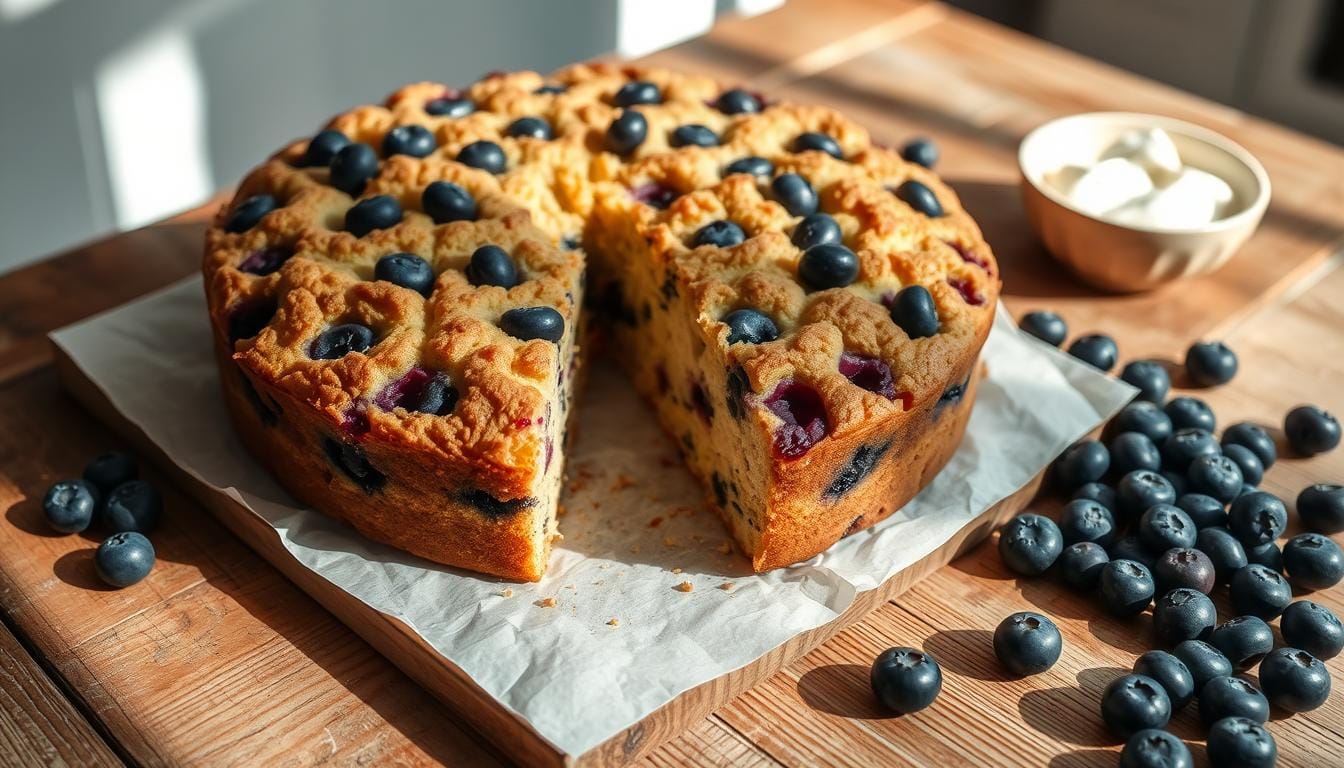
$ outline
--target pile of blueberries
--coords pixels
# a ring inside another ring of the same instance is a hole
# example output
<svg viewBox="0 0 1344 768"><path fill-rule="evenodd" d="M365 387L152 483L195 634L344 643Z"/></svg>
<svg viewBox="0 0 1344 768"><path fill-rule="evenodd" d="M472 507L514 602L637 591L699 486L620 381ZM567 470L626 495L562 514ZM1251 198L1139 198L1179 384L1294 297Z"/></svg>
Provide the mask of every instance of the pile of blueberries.
<svg viewBox="0 0 1344 768"><path fill-rule="evenodd" d="M43 500L43 511L48 524L57 531L64 533L80 533L95 523L108 535L95 550L94 564L97 575L108 585L117 588L127 587L140 581L148 575L155 561L155 550L146 535L156 527L162 514L163 502L159 491L151 484L138 478L138 467L129 455L114 452L97 456L86 465L81 478L58 481L48 490Z"/></svg>
<svg viewBox="0 0 1344 768"><path fill-rule="evenodd" d="M1292 594L1330 588L1344 579L1344 551L1327 535L1344 531L1344 485L1318 483L1302 490L1295 503L1302 532L1280 548L1277 541L1289 526L1288 508L1281 499L1256 487L1279 456L1276 443L1264 429L1248 422L1231 425L1215 439L1215 414L1195 397L1167 398L1172 383L1166 367L1151 360L1125 365L1121 377L1141 393L1108 424L1101 441L1084 440L1068 448L1051 468L1049 482L1069 499L1057 521L1032 512L1019 515L1002 527L998 548L1003 564L1019 575L1036 576L1052 569L1069 588L1097 594L1105 609L1120 617L1135 617L1152 607L1153 638L1168 650L1151 650L1138 658L1131 673L1114 680L1103 692L1099 710L1108 728L1125 743L1119 764L1129 768L1185 768L1193 764L1189 747L1164 729L1173 715L1197 697L1212 766L1273 766L1278 754L1274 738L1265 727L1271 705L1292 713L1314 710L1329 698L1331 678L1323 662L1344 650L1344 624L1324 606ZM913 648L893 648L878 656L870 677L877 699L894 712L910 713L931 704L941 687L941 671L931 655ZM1059 658L1063 644L1058 628L1045 616L1024 611L1004 619L994 634L994 652L1008 672L1026 676L1048 670ZM1300 406L1287 413L1283 430L1290 450L1304 457L1331 450L1340 443L1340 422L1314 406ZM1188 380L1203 387L1226 383L1237 373L1236 355L1221 343L1198 343L1189 348L1184 365ZM1107 372L1117 364L1115 341L1095 334L1076 339L1069 353ZM1068 332L1062 319L1047 311L1025 315L1021 328L1052 345L1061 346ZM1225 584L1235 617L1219 623L1211 592ZM1277 648L1269 622L1277 618L1286 647ZM1259 664L1259 687L1238 675Z"/></svg>

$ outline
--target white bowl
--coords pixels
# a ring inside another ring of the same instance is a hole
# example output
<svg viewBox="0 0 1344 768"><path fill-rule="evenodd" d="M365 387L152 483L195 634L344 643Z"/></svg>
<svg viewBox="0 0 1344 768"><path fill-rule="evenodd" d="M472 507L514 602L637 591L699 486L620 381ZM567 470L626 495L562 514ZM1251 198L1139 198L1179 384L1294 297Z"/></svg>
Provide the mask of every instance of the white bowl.
<svg viewBox="0 0 1344 768"><path fill-rule="evenodd" d="M1147 290L1176 279L1212 271L1225 263L1257 228L1270 199L1270 181L1262 165L1247 150L1213 131L1177 119L1137 113L1095 112L1060 118L1039 126L1023 139L1018 154L1024 205L1030 225L1052 255L1090 284L1109 291L1130 292ZM1089 165L1125 131L1136 128L1163 128L1172 138L1184 163L1220 177L1233 189L1233 200L1223 217L1197 228L1183 229L1132 226L1110 222L1080 211L1043 179L1045 175L1067 164Z"/></svg>

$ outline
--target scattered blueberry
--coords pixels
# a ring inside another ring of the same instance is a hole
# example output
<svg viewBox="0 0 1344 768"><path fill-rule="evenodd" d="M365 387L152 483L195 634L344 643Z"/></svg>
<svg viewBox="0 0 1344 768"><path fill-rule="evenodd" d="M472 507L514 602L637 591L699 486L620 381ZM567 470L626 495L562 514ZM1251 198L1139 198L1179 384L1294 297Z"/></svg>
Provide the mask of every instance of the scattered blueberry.
<svg viewBox="0 0 1344 768"><path fill-rule="evenodd" d="M1190 588L1206 594L1211 592L1216 582L1216 569L1210 558L1200 550L1192 548L1170 548L1158 557L1151 570L1155 581L1160 591L1164 592L1179 588Z"/></svg>
<svg viewBox="0 0 1344 768"><path fill-rule="evenodd" d="M1222 445L1234 444L1243 446L1255 453L1266 471L1274 464L1277 458L1277 447L1272 437L1262 428L1254 424L1246 422L1242 422L1231 425L1225 429L1222 438Z"/></svg>
<svg viewBox="0 0 1344 768"><path fill-rule="evenodd" d="M398 201L390 195L380 195L360 200L347 210L345 217L345 229L358 237L362 237L375 230L386 229L400 223L403 217L403 211Z"/></svg>
<svg viewBox="0 0 1344 768"><path fill-rule="evenodd" d="M1303 526L1310 530L1328 534L1344 531L1344 485L1334 484L1316 484L1304 488L1297 497L1296 509Z"/></svg>
<svg viewBox="0 0 1344 768"><path fill-rule="evenodd" d="M1181 495L1176 501L1176 505L1188 514L1197 527L1201 529L1210 527L1225 526L1227 521L1226 505L1216 499L1201 493L1187 493Z"/></svg>
<svg viewBox="0 0 1344 768"><path fill-rule="evenodd" d="M1281 614L1292 600L1292 590L1289 584L1278 572L1257 564L1249 564L1233 574L1230 580L1230 596L1232 605L1237 614L1254 616L1268 622Z"/></svg>
<svg viewBox="0 0 1344 768"><path fill-rule="evenodd" d="M1199 690L1201 719L1207 727L1227 717L1245 718L1257 723L1265 723L1270 713L1270 704L1264 694L1247 680L1232 676L1219 676L1209 681Z"/></svg>
<svg viewBox="0 0 1344 768"><path fill-rule="evenodd" d="M1340 422L1331 414L1315 406L1303 405L1290 410L1284 419L1284 429L1288 442L1295 452L1301 455L1310 456L1330 451L1340 444L1341 436Z"/></svg>
<svg viewBox="0 0 1344 768"><path fill-rule="evenodd" d="M662 102L662 95L659 86L651 82L645 81L631 81L621 86L613 97L613 104L619 107L628 107L641 104L657 104Z"/></svg>
<svg viewBox="0 0 1344 768"><path fill-rule="evenodd" d="M1170 698L1160 684L1152 678L1143 675L1127 674L1110 683L1103 693L1101 703L1102 719L1110 730L1122 739L1127 739L1137 732L1147 729L1161 729L1168 723L1172 710Z"/></svg>
<svg viewBox="0 0 1344 768"><path fill-rule="evenodd" d="M930 292L922 285L914 284L905 287L897 292L890 308L890 313L893 320L911 339L930 337L938 333L940 326L940 320L935 302ZM1090 479L1095 481L1100 476Z"/></svg>
<svg viewBox="0 0 1344 768"><path fill-rule="evenodd" d="M1220 583L1229 581L1233 575L1249 563L1244 547L1238 539L1225 527L1211 526L1200 529L1196 539L1196 548L1205 553L1213 563L1217 579Z"/></svg>
<svg viewBox="0 0 1344 768"><path fill-rule="evenodd" d="M438 117L461 118L475 111L476 106L472 100L457 93L443 95L425 102L424 109L427 114ZM539 94L545 88L555 86L543 86L543 89L538 89Z"/></svg>
<svg viewBox="0 0 1344 768"><path fill-rule="evenodd" d="M1090 334L1075 339L1068 349L1068 353L1074 357L1104 372L1109 371L1115 366L1118 355L1118 349L1115 343L1110 337L1100 334Z"/></svg>
<svg viewBox="0 0 1344 768"><path fill-rule="evenodd" d="M1048 569L1060 555L1063 547L1063 538L1057 525L1051 519L1032 513L1023 513L1006 522L1001 531L998 548L1002 560L1009 569L1023 575L1038 575Z"/></svg>
<svg viewBox="0 0 1344 768"><path fill-rule="evenodd" d="M456 157L457 162L495 174L503 173L507 167L507 157L502 148L496 143L485 140L479 140L468 144L460 149Z"/></svg>
<svg viewBox="0 0 1344 768"><path fill-rule="evenodd" d="M842 230L834 218L827 214L818 212L803 217L795 227L790 241L799 249L806 250L816 245L831 244L840 244L842 240Z"/></svg>
<svg viewBox="0 0 1344 768"><path fill-rule="evenodd" d="M1235 670L1243 670L1255 665L1273 648L1274 643L1272 631L1265 621L1253 616L1239 616L1216 626L1208 641L1221 652L1232 664Z"/></svg>
<svg viewBox="0 0 1344 768"><path fill-rule="evenodd" d="M771 190L774 196L792 216L805 216L816 212L818 207L818 196L812 185L803 177L795 173L784 173L774 179L771 183Z"/></svg>
<svg viewBox="0 0 1344 768"><path fill-rule="evenodd" d="M747 113L759 113L762 109L761 100L752 93L743 89L731 89L721 93L715 103L716 108L725 114L733 115Z"/></svg>
<svg viewBox="0 0 1344 768"><path fill-rule="evenodd" d="M1058 559L1060 576L1067 585L1077 590L1090 591L1095 588L1099 580L1102 569L1109 560L1109 556L1100 544L1090 541L1079 541L1064 547Z"/></svg>
<svg viewBox="0 0 1344 768"><path fill-rule="evenodd" d="M1192 461L1187 471L1188 486L1191 491L1212 497L1227 504L1239 496L1244 482L1242 473L1238 464L1226 455L1200 456Z"/></svg>
<svg viewBox="0 0 1344 768"><path fill-rule="evenodd" d="M350 144L350 139L344 134L336 130L328 129L319 132L311 138L303 156L302 165L311 167L316 166L324 167L329 165L339 151Z"/></svg>
<svg viewBox="0 0 1344 768"><path fill-rule="evenodd" d="M1185 367L1190 380L1200 386L1210 387L1227 383L1234 377L1238 369L1237 357L1231 349L1221 342L1205 342L1192 345L1187 351L1185 359Z"/></svg>
<svg viewBox="0 0 1344 768"><path fill-rule="evenodd" d="M1050 669L1059 659L1062 649L1062 637L1056 625L1048 618L1040 614L1029 612L1019 612L1009 616L999 624L994 633L993 642L995 653L1001 664L1015 675L1024 676L1036 674Z"/></svg>
<svg viewBox="0 0 1344 768"><path fill-rule="evenodd" d="M1208 637L1216 625L1216 609L1213 602L1205 593L1190 588L1177 588L1167 592L1155 601L1153 612L1154 633L1159 642L1165 645L1176 645L1189 640L1200 640Z"/></svg>
<svg viewBox="0 0 1344 768"><path fill-rule="evenodd" d="M1248 563L1259 564L1276 571L1282 572L1283 568L1282 552L1276 542L1272 540L1250 546L1243 545L1244 550Z"/></svg>
<svg viewBox="0 0 1344 768"><path fill-rule="evenodd" d="M1100 584L1103 600L1110 611L1119 616L1129 616L1139 614L1148 607L1155 594L1155 584L1149 569L1140 562L1123 559L1113 559L1104 566L1100 578Z"/></svg>
<svg viewBox="0 0 1344 768"><path fill-rule="evenodd" d="M108 495L103 505L100 520L101 525L110 533L132 532L148 533L157 527L162 511L162 498L158 490L151 484L143 480L130 480L114 488Z"/></svg>
<svg viewBox="0 0 1344 768"><path fill-rule="evenodd" d="M528 116L519 118L510 123L505 130L505 135L514 138L532 138L540 140L550 140L554 137L551 125L544 118Z"/></svg>
<svg viewBox="0 0 1344 768"><path fill-rule="evenodd" d="M926 185L919 181L911 179L900 184L894 192L896 197L918 212L932 218L944 216L944 210L934 192Z"/></svg>
<svg viewBox="0 0 1344 768"><path fill-rule="evenodd" d="M1236 465L1242 476L1244 483L1254 486L1259 484L1264 479L1264 467L1256 453L1242 445L1226 443L1221 446L1224 457Z"/></svg>
<svg viewBox="0 0 1344 768"><path fill-rule="evenodd" d="M1151 571L1156 563L1156 557L1146 546L1138 535L1134 533L1130 533L1118 538L1108 549L1111 560L1131 560L1142 564Z"/></svg>
<svg viewBox="0 0 1344 768"><path fill-rule="evenodd" d="M1331 689L1331 677L1324 664L1305 650L1293 648L1280 648L1269 653L1259 665L1259 680L1266 696L1273 705L1294 713L1314 710L1326 702Z"/></svg>
<svg viewBox="0 0 1344 768"><path fill-rule="evenodd" d="M693 247L709 245L726 248L740 244L746 240L746 235L742 228L734 222L723 220L717 220L703 226L696 232L692 240Z"/></svg>
<svg viewBox="0 0 1344 768"><path fill-rule="evenodd" d="M859 276L859 262L856 254L847 247L837 244L823 244L810 248L802 254L798 262L797 269L800 280L810 289L817 290L842 287L851 284Z"/></svg>
<svg viewBox="0 0 1344 768"><path fill-rule="evenodd" d="M1344 650L1344 624L1326 607L1308 600L1292 602L1284 611L1280 619L1280 627L1284 640L1288 646L1301 649L1320 659L1332 659Z"/></svg>
<svg viewBox="0 0 1344 768"><path fill-rule="evenodd" d="M558 343L563 336L564 328L564 317L552 307L526 307L508 310L500 317L499 326L505 333L521 340L541 339Z"/></svg>
<svg viewBox="0 0 1344 768"><path fill-rule="evenodd" d="M1103 482L1090 482L1080 486L1074 493L1071 499L1076 500L1081 499L1095 501L1110 510L1115 510L1117 505L1115 489Z"/></svg>
<svg viewBox="0 0 1344 768"><path fill-rule="evenodd" d="M1160 684L1170 699L1172 711L1177 712L1184 708L1195 696L1194 679L1190 671L1181 660L1167 651L1153 650L1140 655L1131 670L1136 674L1152 678Z"/></svg>
<svg viewBox="0 0 1344 768"><path fill-rule="evenodd" d="M437 225L460 220L471 221L476 219L478 215L477 203L469 191L455 183L444 181L436 181L429 184L422 193L421 202L423 211L432 218Z"/></svg>
<svg viewBox="0 0 1344 768"><path fill-rule="evenodd" d="M1159 362L1148 360L1129 362L1122 370L1120 376L1121 380L1132 385L1140 390L1139 399L1160 405L1165 401L1171 386L1170 377L1165 367Z"/></svg>
<svg viewBox="0 0 1344 768"><path fill-rule="evenodd" d="M112 587L119 588L130 586L140 581L148 575L154 565L155 551L148 538L135 530L116 533L103 541L95 551L94 562L96 572L103 581Z"/></svg>
<svg viewBox="0 0 1344 768"><path fill-rule="evenodd" d="M1116 488L1118 511L1122 518L1129 519L1137 518L1153 506L1159 504L1172 504L1178 497L1171 482L1160 474L1147 470L1136 470L1122 477Z"/></svg>
<svg viewBox="0 0 1344 768"><path fill-rule="evenodd" d="M1145 401L1134 401L1121 410L1108 425L1111 432L1115 434L1129 431L1138 432L1147 436L1156 444L1161 445L1172 435L1173 429L1170 417L1155 404Z"/></svg>
<svg viewBox="0 0 1344 768"><path fill-rule="evenodd" d="M1138 523L1138 532L1147 547L1154 552L1164 552L1172 547L1185 548L1194 547L1197 534L1197 528L1187 514L1174 505L1166 503L1160 503L1154 505L1144 512Z"/></svg>
<svg viewBox="0 0 1344 768"><path fill-rule="evenodd" d="M224 227L227 232L238 233L251 229L267 214L275 210L278 206L278 202L273 196L266 194L260 194L248 198L236 206L226 221Z"/></svg>
<svg viewBox="0 0 1344 768"><path fill-rule="evenodd" d="M354 323L346 323L329 327L316 337L309 348L310 357L314 359L327 360L339 359L352 352L364 352L375 344L374 332L368 327Z"/></svg>
<svg viewBox="0 0 1344 768"><path fill-rule="evenodd" d="M127 453L111 452L97 456L88 462L83 471L82 477L91 483L105 496L116 487L138 476L138 469L133 459Z"/></svg>
<svg viewBox="0 0 1344 768"><path fill-rule="evenodd" d="M1194 678L1196 695L1200 694L1204 685L1213 679L1223 676L1230 676L1234 671L1231 663L1220 651L1208 642L1198 639L1191 639L1180 642L1171 652L1185 664Z"/></svg>
<svg viewBox="0 0 1344 768"><path fill-rule="evenodd" d="M912 162L927 168L932 169L939 159L939 151L936 144L929 138L920 137L911 140L904 144L900 150L901 157L908 162Z"/></svg>
<svg viewBox="0 0 1344 768"><path fill-rule="evenodd" d="M1294 586L1306 590L1323 590L1338 584L1344 577L1344 551L1330 538L1317 533L1305 533L1292 537L1282 548L1283 565Z"/></svg>
<svg viewBox="0 0 1344 768"><path fill-rule="evenodd" d="M672 131L669 142L672 147L685 147L689 146L712 147L719 145L719 138L713 131L704 125L693 124L681 125Z"/></svg>
<svg viewBox="0 0 1344 768"><path fill-rule="evenodd" d="M520 281L516 265L508 252L498 245L488 244L479 247L473 252L465 272L468 281L474 286L496 286L508 289L517 285Z"/></svg>
<svg viewBox="0 0 1344 768"><path fill-rule="evenodd" d="M1199 428L1210 432L1214 431L1216 424L1216 418L1211 408L1201 399L1188 396L1181 396L1172 399L1164 406L1164 410L1171 419L1174 429Z"/></svg>
<svg viewBox="0 0 1344 768"><path fill-rule="evenodd" d="M73 479L58 482L51 486L44 496L42 507L47 523L55 530L66 533L76 533L87 529L99 504L101 495L96 486L84 479Z"/></svg>
<svg viewBox="0 0 1344 768"><path fill-rule="evenodd" d="M337 152L330 165L329 179L332 186L352 196L357 196L362 192L368 180L377 175L379 163L377 155L370 145L359 143L352 143Z"/></svg>
<svg viewBox="0 0 1344 768"><path fill-rule="evenodd" d="M1275 541L1283 533L1287 526L1287 511L1282 501L1272 494L1260 490L1240 496L1233 501L1229 510L1228 528L1247 547Z"/></svg>
<svg viewBox="0 0 1344 768"><path fill-rule="evenodd" d="M1221 454L1220 447L1210 432L1202 428L1187 427L1179 429L1163 443L1162 448L1164 467L1185 476L1194 460L1201 457L1213 457Z"/></svg>
<svg viewBox="0 0 1344 768"><path fill-rule="evenodd" d="M1025 314L1020 320L1019 325L1020 329L1033 336L1055 347L1059 347L1067 337L1067 325L1061 316L1051 311L1039 310Z"/></svg>
<svg viewBox="0 0 1344 768"><path fill-rule="evenodd" d="M424 259L414 254L401 252L383 256L375 263L374 276L375 280L385 281L417 292L424 296L428 296L432 290L435 278L432 268Z"/></svg>
<svg viewBox="0 0 1344 768"><path fill-rule="evenodd" d="M413 124L394 127L385 135L382 146L383 156L388 157L400 154L421 158L431 154L437 146L433 134L423 126Z"/></svg>
<svg viewBox="0 0 1344 768"><path fill-rule="evenodd" d="M1129 738L1121 752L1119 768L1193 768L1193 758L1189 749L1179 738L1166 731L1158 729L1145 729L1135 733Z"/></svg>
<svg viewBox="0 0 1344 768"><path fill-rule="evenodd" d="M1277 758L1277 748L1272 734L1260 724L1245 718L1231 717L1214 723L1208 732L1206 748L1210 764L1219 768L1273 768Z"/></svg>
<svg viewBox="0 0 1344 768"><path fill-rule="evenodd" d="M779 334L777 327L770 317L754 309L745 308L732 311L723 317L723 322L729 326L729 335L727 341L729 345L739 343L760 344L775 340Z"/></svg>
<svg viewBox="0 0 1344 768"><path fill-rule="evenodd" d="M901 714L908 714L924 709L933 703L941 690L942 678L940 667L934 657L922 651L907 647L885 649L876 659L871 669L870 678L871 687L879 702L889 710Z"/></svg>
<svg viewBox="0 0 1344 768"><path fill-rule="evenodd" d="M1064 488L1073 489L1090 482L1099 481L1107 472L1111 464L1110 454L1106 447L1096 440L1083 440L1072 445L1063 452L1054 464L1054 477Z"/></svg>
<svg viewBox="0 0 1344 768"><path fill-rule="evenodd" d="M1136 470L1160 470L1162 461L1161 453L1155 443L1147 436L1138 432L1122 432L1113 437L1108 446L1110 454L1111 472L1117 476L1122 476Z"/></svg>
<svg viewBox="0 0 1344 768"><path fill-rule="evenodd" d="M734 161L723 168L723 175L727 176L740 173L758 177L771 175L774 170L773 164L767 159L756 156L747 156Z"/></svg>
<svg viewBox="0 0 1344 768"><path fill-rule="evenodd" d="M1095 542L1104 548L1112 542L1116 534L1116 525L1112 514L1107 507L1096 501L1084 499L1075 499L1064 506L1060 515L1059 526L1064 542L1068 544L1080 542Z"/></svg>
<svg viewBox="0 0 1344 768"><path fill-rule="evenodd" d="M821 151L837 159L844 160L843 151L837 141L832 137L823 133L815 132L804 132L796 137L791 147L791 151L798 153L813 150Z"/></svg>

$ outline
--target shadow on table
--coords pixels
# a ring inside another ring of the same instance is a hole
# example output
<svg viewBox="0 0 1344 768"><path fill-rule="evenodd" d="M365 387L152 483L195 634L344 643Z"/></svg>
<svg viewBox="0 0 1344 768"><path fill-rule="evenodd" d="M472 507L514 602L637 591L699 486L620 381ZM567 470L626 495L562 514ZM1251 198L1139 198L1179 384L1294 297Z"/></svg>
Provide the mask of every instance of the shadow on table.
<svg viewBox="0 0 1344 768"><path fill-rule="evenodd" d="M1127 670L1114 667L1100 667L1083 670L1077 674L1078 686L1048 688L1026 692L1019 702L1019 711L1026 723L1038 732L1062 742L1082 746L1102 746L1116 744L1121 741L1106 729L1099 715L1099 704L1103 690L1115 679L1125 674Z"/></svg>
<svg viewBox="0 0 1344 768"><path fill-rule="evenodd" d="M1117 756L1114 751L1101 749L1085 749L1054 755L1048 763L1049 768L1111 768L1116 764Z"/></svg>
<svg viewBox="0 0 1344 768"><path fill-rule="evenodd" d="M869 720L891 718L892 714L880 708L872 694L868 668L857 664L830 664L807 671L800 678L797 685L799 694L806 704L814 710L848 718Z"/></svg>
<svg viewBox="0 0 1344 768"><path fill-rule="evenodd" d="M923 648L933 655L942 667L955 674L980 680L993 681L1004 681L1017 679L1004 671L993 651L993 632L982 629L953 629L936 631L924 639Z"/></svg>

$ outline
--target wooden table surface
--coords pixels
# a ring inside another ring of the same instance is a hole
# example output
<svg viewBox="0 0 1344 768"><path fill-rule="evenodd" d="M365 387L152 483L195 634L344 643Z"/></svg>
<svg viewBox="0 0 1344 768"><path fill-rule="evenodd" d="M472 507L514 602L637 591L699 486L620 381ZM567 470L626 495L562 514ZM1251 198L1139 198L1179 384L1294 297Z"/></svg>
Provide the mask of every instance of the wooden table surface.
<svg viewBox="0 0 1344 768"><path fill-rule="evenodd" d="M1287 408L1305 401L1344 411L1344 278L1339 251L1344 230L1344 151L1232 110L1106 67L932 2L859 0L790 0L783 9L754 19L725 21L706 37L652 56L649 60L760 87L771 95L832 105L867 124L877 140L895 145L914 135L931 135L944 151L939 168L981 223L1004 268L1006 304L1016 315L1038 306L1060 310L1076 332L1102 330L1117 337L1124 357L1176 358L1195 337L1224 337L1240 354L1242 372L1231 385L1204 393L1224 424L1246 419L1277 425ZM507 759L454 720L438 703L172 487L165 488L169 520L154 539L160 558L152 576L131 590L105 591L91 573L93 537L51 535L40 523L40 498L51 481L77 473L87 457L120 443L57 388L45 333L196 271L205 209L145 229L107 238L0 278L0 616L0 764L183 763L301 765L327 761L494 765ZM1148 621L1118 621L1100 613L1093 599L1067 592L1049 580L1015 579L1003 569L989 541L645 757L647 765L986 764L1114 765L1116 747L1101 726L1096 708L1101 687L1150 645ZM1100 296L1058 270L1026 229L1016 185L1015 147L1027 130L1054 116L1097 108L1159 112L1200 123L1235 138L1263 160L1274 185L1273 201L1261 229L1229 265L1215 274L1140 296ZM866 685L867 667L881 648L920 645L941 659L945 686L936 706L912 717L892 718L877 710ZM1066 650L1054 670L1026 680L1006 679L993 660L988 637L1003 615L1030 607L1055 617L1064 633ZM1344 697L1338 693L1323 709L1271 722L1284 765L1344 764ZM1307 460L1281 460L1263 486L1292 499L1303 484L1344 479L1344 450ZM1198 742L1201 731L1189 709L1172 722L1177 735ZM1313 597L1344 613L1343 588ZM1329 663L1336 691L1344 690L1343 656Z"/></svg>

